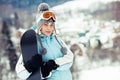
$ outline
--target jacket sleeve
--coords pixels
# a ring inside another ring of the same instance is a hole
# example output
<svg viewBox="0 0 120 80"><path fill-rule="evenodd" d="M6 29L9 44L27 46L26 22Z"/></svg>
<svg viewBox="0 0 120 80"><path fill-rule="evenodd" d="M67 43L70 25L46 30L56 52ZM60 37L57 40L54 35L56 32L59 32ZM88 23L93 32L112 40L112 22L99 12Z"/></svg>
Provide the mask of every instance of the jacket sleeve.
<svg viewBox="0 0 120 80"><path fill-rule="evenodd" d="M56 64L60 65L61 66L68 63L72 63L73 61L74 55L73 54L65 43L61 40L59 40L61 44L65 47L66 47L67 51L67 55L66 53L63 57L59 58L58 58L55 60ZM59 38L58 37L58 39L59 39Z"/></svg>
<svg viewBox="0 0 120 80"><path fill-rule="evenodd" d="M26 79L32 74L30 73L26 70L24 66L23 61L22 55L20 55L20 57L16 65L16 66L15 70L18 77L22 79Z"/></svg>

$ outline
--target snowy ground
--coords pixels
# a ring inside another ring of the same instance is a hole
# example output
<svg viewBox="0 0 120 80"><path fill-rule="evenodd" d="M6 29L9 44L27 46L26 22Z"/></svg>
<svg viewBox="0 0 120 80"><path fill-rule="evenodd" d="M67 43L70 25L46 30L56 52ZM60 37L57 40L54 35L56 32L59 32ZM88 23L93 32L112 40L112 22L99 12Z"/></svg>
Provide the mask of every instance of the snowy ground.
<svg viewBox="0 0 120 80"><path fill-rule="evenodd" d="M78 80L120 80L120 66L115 67L109 66L104 66L106 67L95 68L97 69L85 70L81 71L80 75L80 79L75 79Z"/></svg>

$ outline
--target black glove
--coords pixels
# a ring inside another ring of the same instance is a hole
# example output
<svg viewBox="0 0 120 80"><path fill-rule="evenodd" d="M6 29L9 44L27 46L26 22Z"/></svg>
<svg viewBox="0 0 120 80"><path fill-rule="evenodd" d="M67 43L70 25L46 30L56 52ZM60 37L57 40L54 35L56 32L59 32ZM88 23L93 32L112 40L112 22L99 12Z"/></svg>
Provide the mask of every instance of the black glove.
<svg viewBox="0 0 120 80"><path fill-rule="evenodd" d="M41 67L42 76L45 78L46 77L50 74L51 71L56 69L58 69L56 68L60 66L56 64L54 60L50 60L47 62L43 62L42 66Z"/></svg>
<svg viewBox="0 0 120 80"><path fill-rule="evenodd" d="M42 56L38 54L35 55L28 61L24 64L25 68L29 71L27 72L33 72L37 70L42 64Z"/></svg>

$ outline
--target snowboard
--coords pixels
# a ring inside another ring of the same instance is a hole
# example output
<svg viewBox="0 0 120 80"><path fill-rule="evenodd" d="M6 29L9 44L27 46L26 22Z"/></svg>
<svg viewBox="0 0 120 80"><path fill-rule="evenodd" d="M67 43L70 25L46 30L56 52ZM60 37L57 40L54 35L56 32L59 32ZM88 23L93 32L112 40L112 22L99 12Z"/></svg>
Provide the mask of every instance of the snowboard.
<svg viewBox="0 0 120 80"><path fill-rule="evenodd" d="M20 43L21 50L23 58L23 62L25 63L33 57L31 56L35 56L33 55L38 54L38 52L37 48L38 50L37 45L36 32L32 29L30 29L26 31L21 38ZM38 71L32 72L32 74L26 79L29 80L41 80L40 69L36 70Z"/></svg>

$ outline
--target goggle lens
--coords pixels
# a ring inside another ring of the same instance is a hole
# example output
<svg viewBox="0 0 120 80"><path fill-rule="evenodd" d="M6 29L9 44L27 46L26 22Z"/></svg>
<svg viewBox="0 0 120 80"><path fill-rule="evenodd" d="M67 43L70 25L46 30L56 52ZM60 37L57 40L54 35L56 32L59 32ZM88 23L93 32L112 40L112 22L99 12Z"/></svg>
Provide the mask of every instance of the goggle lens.
<svg viewBox="0 0 120 80"><path fill-rule="evenodd" d="M44 12L43 14L43 18L47 19L47 20L51 18L52 17L55 21L56 19L56 17L54 13L52 12L46 11L48 12Z"/></svg>

